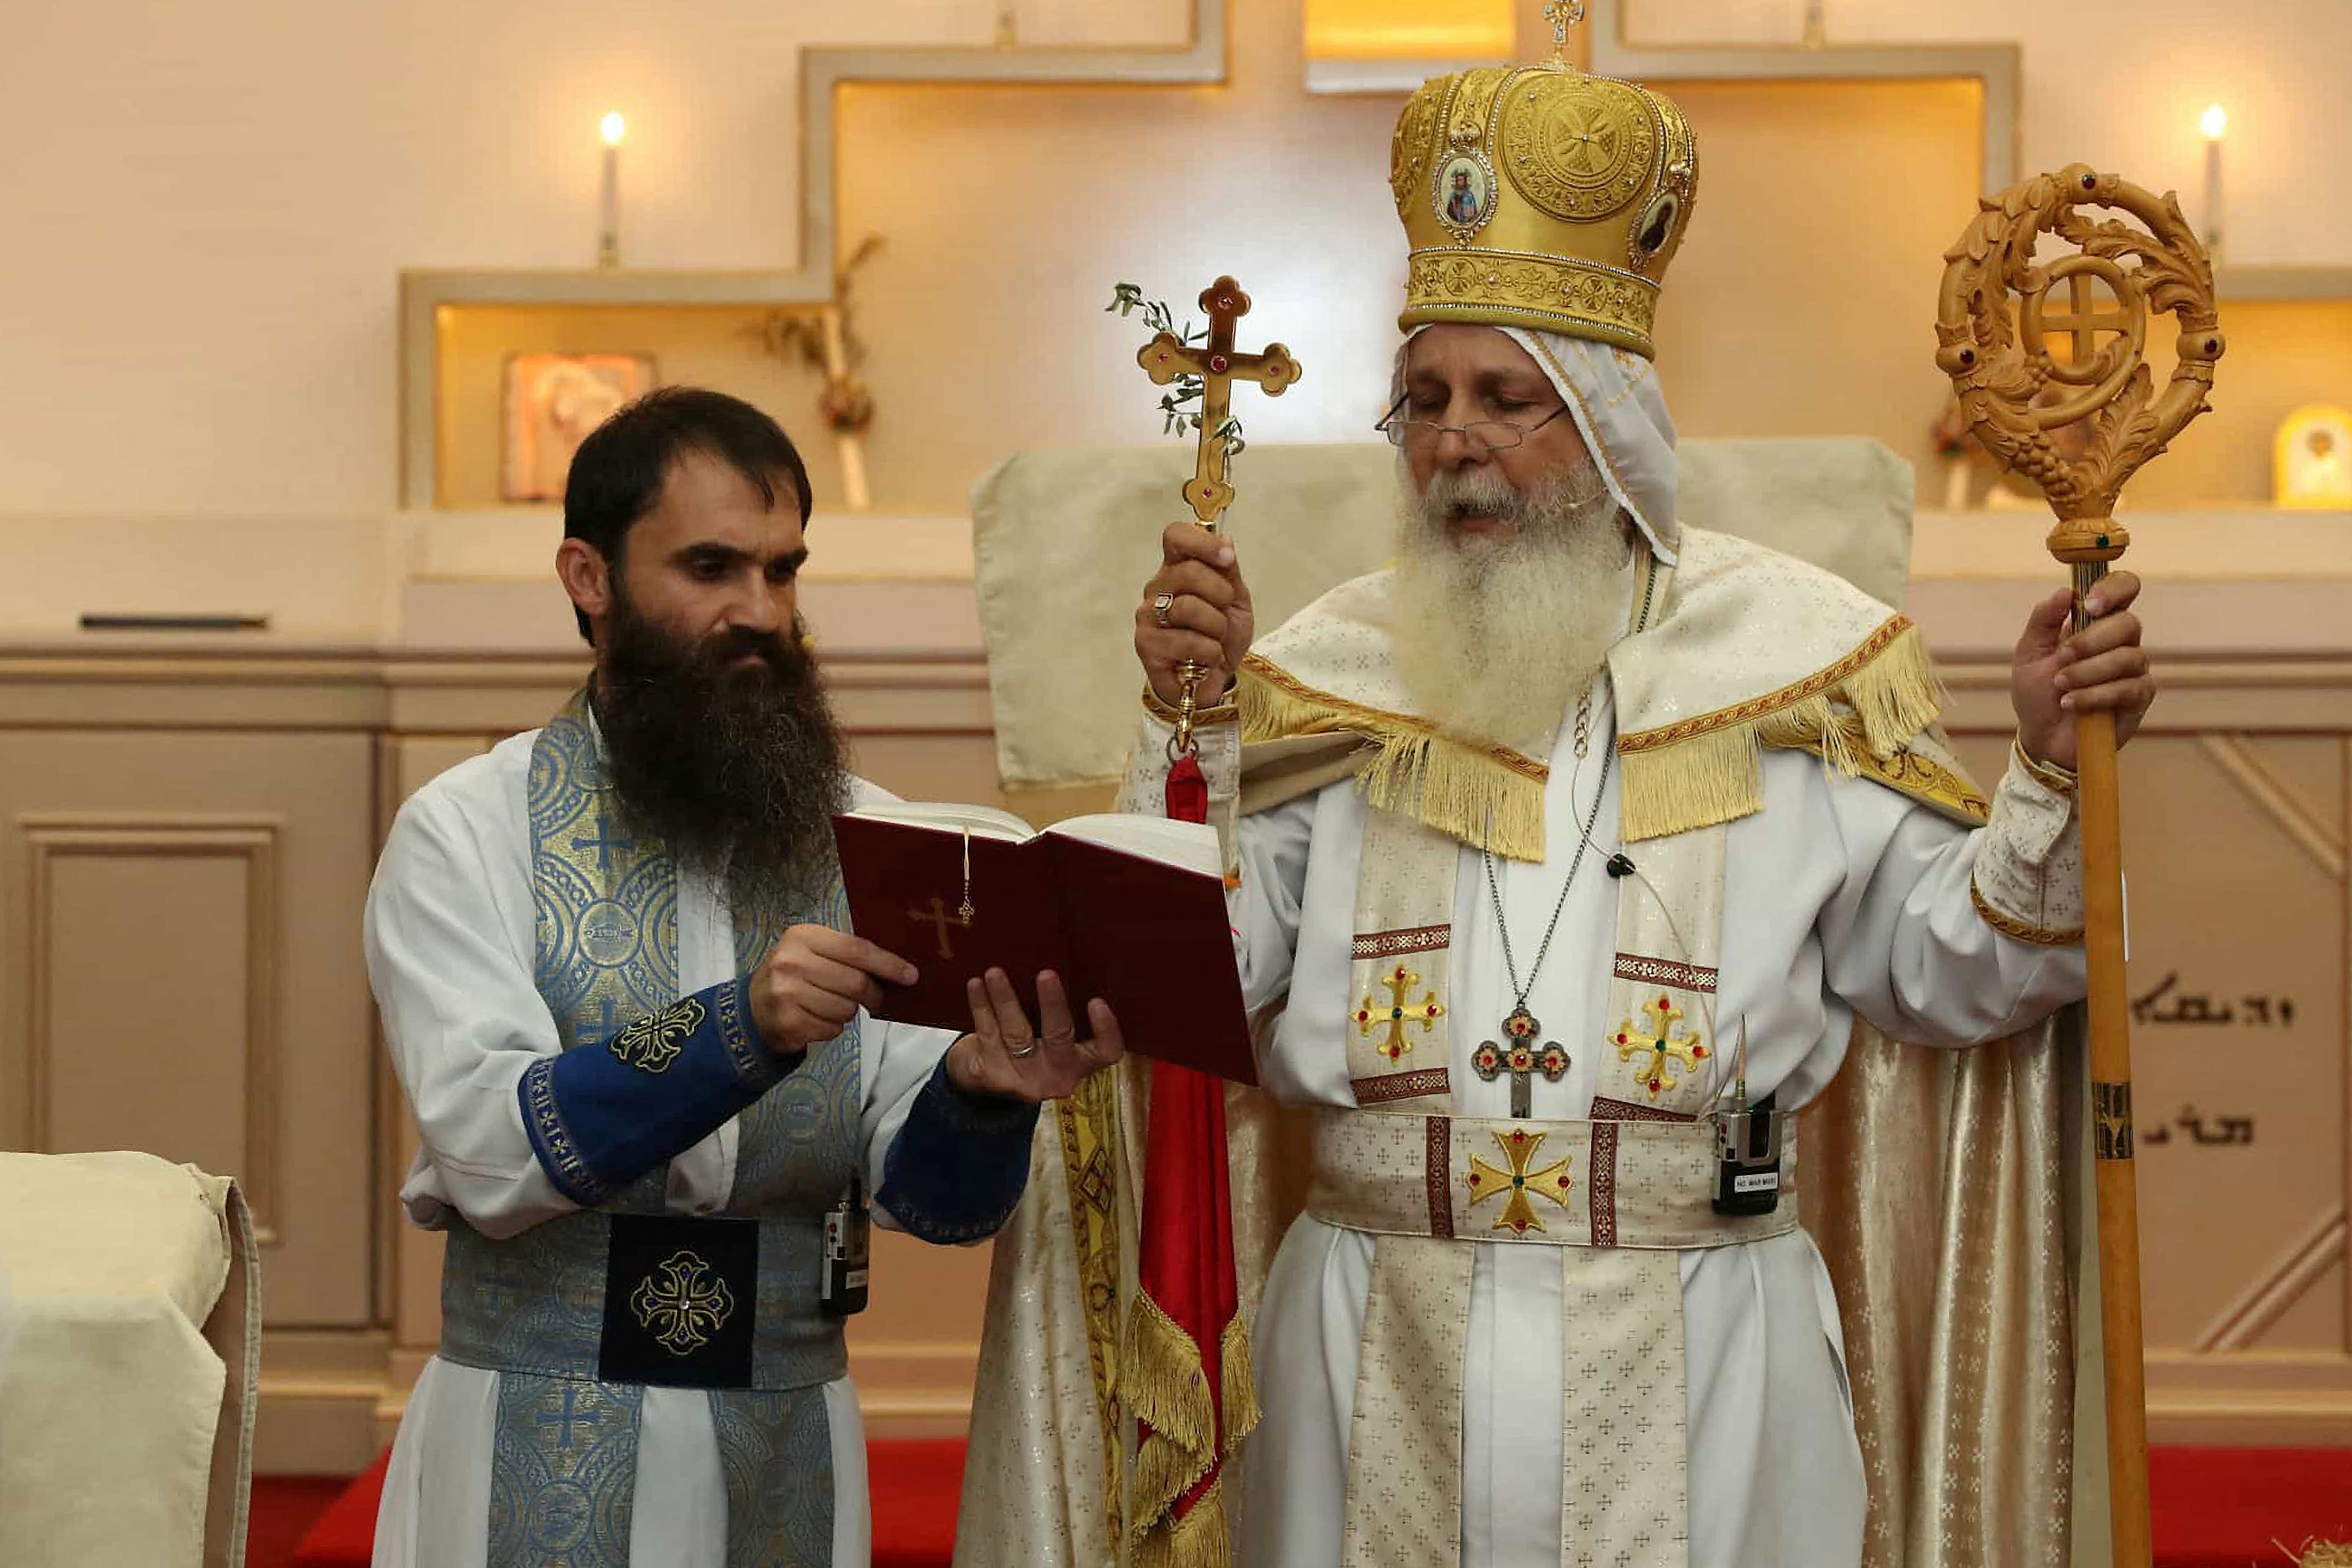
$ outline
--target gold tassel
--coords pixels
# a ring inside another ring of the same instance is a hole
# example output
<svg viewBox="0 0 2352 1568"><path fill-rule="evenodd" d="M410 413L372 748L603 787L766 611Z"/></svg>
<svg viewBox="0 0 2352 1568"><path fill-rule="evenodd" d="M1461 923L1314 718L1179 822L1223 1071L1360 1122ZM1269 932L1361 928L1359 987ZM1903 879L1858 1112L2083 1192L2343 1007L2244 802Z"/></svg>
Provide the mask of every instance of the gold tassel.
<svg viewBox="0 0 2352 1568"><path fill-rule="evenodd" d="M1128 1413L1150 1424L1156 1432L1167 1434L1187 1449L1205 1453L1211 1451L1213 1416L1202 1359L1193 1340L1146 1293L1139 1291L1129 1317L1128 1343L1121 1360L1120 1396Z"/></svg>
<svg viewBox="0 0 2352 1568"><path fill-rule="evenodd" d="M1220 1334L1223 1440L1221 1453L1212 1436L1216 1415L1208 1403L1205 1375L1195 1343L1147 1295L1139 1294L1129 1320L1129 1341L1121 1358L1121 1396L1129 1412L1152 1427L1136 1452L1132 1499L1133 1535L1139 1546L1170 1534L1170 1511L1208 1471L1217 1457L1228 1457L1259 1420L1245 1323L1237 1312ZM1173 1528L1181 1533L1220 1492L1214 1485Z"/></svg>
<svg viewBox="0 0 2352 1568"><path fill-rule="evenodd" d="M1131 1568L1225 1568L1230 1560L1231 1541L1221 1478L1210 1486L1184 1516L1139 1535L1129 1555Z"/></svg>
<svg viewBox="0 0 2352 1568"><path fill-rule="evenodd" d="M1865 771L1853 747L1857 737L1874 757L1885 758L1899 751L1937 720L1942 700L1924 641L1916 627L1906 627L1874 657L1834 684L1710 728L1704 718L1682 722L1697 732L1668 744L1622 751L1622 833L1628 842L1692 831L1749 815L1763 809L1760 749L1766 747L1815 750L1832 767L1850 776Z"/></svg>
<svg viewBox="0 0 2352 1568"><path fill-rule="evenodd" d="M1221 1387L1224 1455L1230 1458L1240 1443L1258 1424L1262 1415L1255 1398L1248 1331L1238 1311L1221 1334Z"/></svg>
<svg viewBox="0 0 2352 1568"><path fill-rule="evenodd" d="M1516 859L1540 862L1546 839L1544 797L1549 769L1528 758L1516 767L1496 752L1453 739L1413 719L1333 701L1319 701L1306 689L1280 684L1245 664L1237 696L1245 743L1325 734L1360 735L1375 751L1357 781L1372 805L1405 815L1450 836Z"/></svg>
<svg viewBox="0 0 2352 1568"><path fill-rule="evenodd" d="M2308 1540L2295 1560L2299 1568L2352 1568L2352 1546Z"/></svg>

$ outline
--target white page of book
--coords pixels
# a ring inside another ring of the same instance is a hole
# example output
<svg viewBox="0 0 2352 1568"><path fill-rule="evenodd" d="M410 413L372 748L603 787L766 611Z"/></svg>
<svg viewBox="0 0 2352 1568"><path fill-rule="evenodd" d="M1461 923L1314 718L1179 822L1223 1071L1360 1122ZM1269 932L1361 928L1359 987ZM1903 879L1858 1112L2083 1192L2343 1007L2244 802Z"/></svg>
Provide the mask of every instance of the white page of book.
<svg viewBox="0 0 2352 1568"><path fill-rule="evenodd" d="M1080 816L1051 825L1045 832L1097 845L1222 880L1220 842L1215 829L1208 824L1129 813Z"/></svg>

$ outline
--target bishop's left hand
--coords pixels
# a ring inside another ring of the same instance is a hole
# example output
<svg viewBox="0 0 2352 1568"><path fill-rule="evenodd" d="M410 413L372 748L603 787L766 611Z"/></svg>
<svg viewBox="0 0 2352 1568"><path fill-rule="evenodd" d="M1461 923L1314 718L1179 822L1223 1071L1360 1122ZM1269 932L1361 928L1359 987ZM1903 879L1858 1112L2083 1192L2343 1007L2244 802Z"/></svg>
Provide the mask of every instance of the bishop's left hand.
<svg viewBox="0 0 2352 1568"><path fill-rule="evenodd" d="M1052 970L1038 975L1039 1028L1034 1030L1003 968L991 968L984 978L967 981L967 997L973 1019L972 1032L959 1039L947 1055L947 1070L953 1083L966 1092L1041 1103L1068 1094L1086 1078L1118 1061L1126 1054L1118 1023L1107 1002L1092 999L1087 1009L1094 1038L1079 1042L1065 988Z"/></svg>
<svg viewBox="0 0 2352 1568"><path fill-rule="evenodd" d="M2114 715L2119 746L2138 728L2156 694L2138 617L2127 612L2141 589L2140 580L2128 571L2113 571L2092 589L2086 603L2095 619L2083 632L2068 637L2072 591L2061 589L2035 607L2016 646L2012 664L2012 697L2021 743L2030 757L2070 769L2077 766L2074 718L2078 712L2108 711Z"/></svg>

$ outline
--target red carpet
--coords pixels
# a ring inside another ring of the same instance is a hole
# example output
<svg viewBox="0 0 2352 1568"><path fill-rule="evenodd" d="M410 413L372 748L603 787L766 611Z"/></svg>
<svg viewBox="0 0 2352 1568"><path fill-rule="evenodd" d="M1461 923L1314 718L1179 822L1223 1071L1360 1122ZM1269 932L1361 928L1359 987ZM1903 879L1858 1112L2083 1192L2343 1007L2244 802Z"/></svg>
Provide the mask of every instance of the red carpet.
<svg viewBox="0 0 2352 1568"><path fill-rule="evenodd" d="M2157 1568L2285 1568L2294 1550L2312 1538L2352 1542L2352 1449L2158 1448L2150 1455ZM320 1478L264 1477L255 1481L249 1568L366 1568L383 1462L356 1481ZM869 1445L875 1536L874 1568L949 1568L964 1448L956 1439L877 1441Z"/></svg>
<svg viewBox="0 0 2352 1568"><path fill-rule="evenodd" d="M2151 1450L2150 1473L2156 1568L2284 1568L2310 1539L2352 1543L2352 1449L2196 1448L2170 1448Z"/></svg>
<svg viewBox="0 0 2352 1568"><path fill-rule="evenodd" d="M364 1568L370 1558L376 1506L389 1453L358 1479L264 1477L255 1480L247 1568ZM949 1568L962 1476L964 1444L961 1439L874 1441L867 1446L874 1531L873 1568Z"/></svg>

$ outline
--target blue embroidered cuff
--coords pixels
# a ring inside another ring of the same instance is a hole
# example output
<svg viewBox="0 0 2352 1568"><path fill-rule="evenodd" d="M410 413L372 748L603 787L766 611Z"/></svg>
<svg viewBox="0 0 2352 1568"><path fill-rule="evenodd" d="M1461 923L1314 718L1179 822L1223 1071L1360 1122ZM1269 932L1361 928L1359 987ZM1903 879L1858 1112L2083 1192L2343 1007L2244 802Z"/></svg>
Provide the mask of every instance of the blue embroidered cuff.
<svg viewBox="0 0 2352 1568"><path fill-rule="evenodd" d="M688 996L659 1013L639 1019L601 1044L584 1044L531 1063L519 1087L525 1126L536 1154L559 1192L583 1207L594 1206L652 1166L686 1150L756 1100L803 1060L779 1057L762 1044L753 1022L746 976Z"/></svg>
<svg viewBox="0 0 2352 1568"><path fill-rule="evenodd" d="M977 1240L993 1234L1010 1218L1024 1190L1039 1107L1024 1102L966 1093L953 1085L944 1057L916 1098L885 1159L884 1180L875 1198L911 1234L929 1242L949 1244Z"/></svg>

